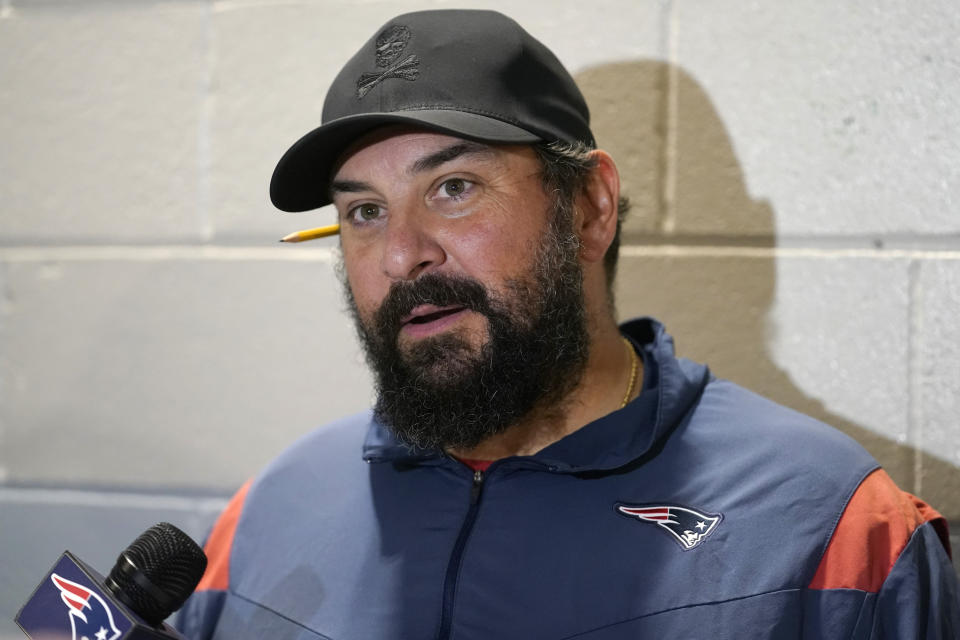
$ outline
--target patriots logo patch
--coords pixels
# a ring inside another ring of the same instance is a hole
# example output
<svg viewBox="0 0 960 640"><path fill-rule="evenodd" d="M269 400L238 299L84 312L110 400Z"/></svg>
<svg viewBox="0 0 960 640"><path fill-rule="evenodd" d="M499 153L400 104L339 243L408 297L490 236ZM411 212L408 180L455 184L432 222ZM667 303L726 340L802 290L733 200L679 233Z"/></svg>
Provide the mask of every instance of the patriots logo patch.
<svg viewBox="0 0 960 640"><path fill-rule="evenodd" d="M675 539L685 551L697 547L715 530L722 519L722 514L709 514L685 507L674 505L642 506L631 506L618 504L617 509L621 514L659 525Z"/></svg>

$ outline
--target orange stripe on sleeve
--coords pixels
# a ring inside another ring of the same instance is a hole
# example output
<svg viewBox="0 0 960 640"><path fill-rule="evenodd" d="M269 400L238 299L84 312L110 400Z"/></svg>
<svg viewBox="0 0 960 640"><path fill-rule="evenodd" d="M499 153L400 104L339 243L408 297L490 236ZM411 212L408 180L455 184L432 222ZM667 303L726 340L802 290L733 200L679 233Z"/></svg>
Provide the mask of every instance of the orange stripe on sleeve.
<svg viewBox="0 0 960 640"><path fill-rule="evenodd" d="M204 547L204 551L208 558L208 562L205 572L195 591L212 590L227 590L229 583L229 563L234 535L239 518L243 508L246 496L252 481L247 481L235 494L217 520Z"/></svg>
<svg viewBox="0 0 960 640"><path fill-rule="evenodd" d="M809 585L811 589L855 589L871 592L878 592L916 528L928 521L934 521L935 525L944 526L943 518L938 512L910 494L900 490L884 470L878 469L870 474L860 485L847 505L812 581Z"/></svg>

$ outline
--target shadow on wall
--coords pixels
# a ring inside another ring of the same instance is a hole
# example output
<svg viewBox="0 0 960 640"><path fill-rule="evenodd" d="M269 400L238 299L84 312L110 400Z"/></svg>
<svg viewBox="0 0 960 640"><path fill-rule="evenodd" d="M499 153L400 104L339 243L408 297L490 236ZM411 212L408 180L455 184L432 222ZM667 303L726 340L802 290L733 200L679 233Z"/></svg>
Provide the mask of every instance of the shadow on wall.
<svg viewBox="0 0 960 640"><path fill-rule="evenodd" d="M613 154L623 175L623 189L634 205L624 231L623 246L669 244L690 247L711 245L775 247L775 220L770 203L751 199L726 129L706 93L686 71L664 62L643 60L601 66L578 73L576 79L588 100L599 145ZM776 262L770 255L697 255L679 250L676 255L647 255L622 259L616 294L620 318L649 314L662 320L676 339L679 354L708 364L716 375L732 380L774 400L839 428L865 446L904 490L914 490L922 479L922 497L953 522L960 522L960 468L907 445L900 444L827 410L819 400L807 395L791 381L790 376L775 363L767 347L766 327L776 288Z"/></svg>

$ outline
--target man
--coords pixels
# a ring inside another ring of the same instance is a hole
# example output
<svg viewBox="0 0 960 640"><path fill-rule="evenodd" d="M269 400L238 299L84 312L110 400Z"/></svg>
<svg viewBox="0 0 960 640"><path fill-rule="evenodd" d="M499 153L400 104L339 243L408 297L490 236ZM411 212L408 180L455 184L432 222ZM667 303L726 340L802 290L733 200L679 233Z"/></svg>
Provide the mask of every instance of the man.
<svg viewBox="0 0 960 640"><path fill-rule="evenodd" d="M613 159L595 147L585 103L571 78L551 53L506 16L480 11L429 11L399 16L381 28L340 73L327 95L322 126L302 138L280 159L270 187L276 206L294 212L334 203L340 220L344 287L377 384L376 408L306 436L236 495L207 541L209 570L179 620L187 636L195 638L759 638L955 637L960 631L960 608L943 519L932 508L897 489L873 459L848 437L712 376L704 366L676 358L664 327L647 318L616 326L611 292L624 204Z"/></svg>

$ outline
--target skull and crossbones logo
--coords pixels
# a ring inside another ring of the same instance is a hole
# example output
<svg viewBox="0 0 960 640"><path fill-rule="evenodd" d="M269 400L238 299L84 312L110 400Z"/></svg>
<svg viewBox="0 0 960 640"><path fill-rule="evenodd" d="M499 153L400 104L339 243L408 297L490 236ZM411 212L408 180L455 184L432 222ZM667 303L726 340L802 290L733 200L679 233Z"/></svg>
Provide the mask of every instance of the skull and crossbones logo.
<svg viewBox="0 0 960 640"><path fill-rule="evenodd" d="M394 25L381 32L376 39L376 50L375 57L376 65L380 70L372 72L363 73L360 77L357 84L357 95L358 99L362 98L379 83L389 78L397 78L411 81L416 79L419 75L419 59L413 53L401 61L400 58L411 37L410 29L401 25Z"/></svg>

